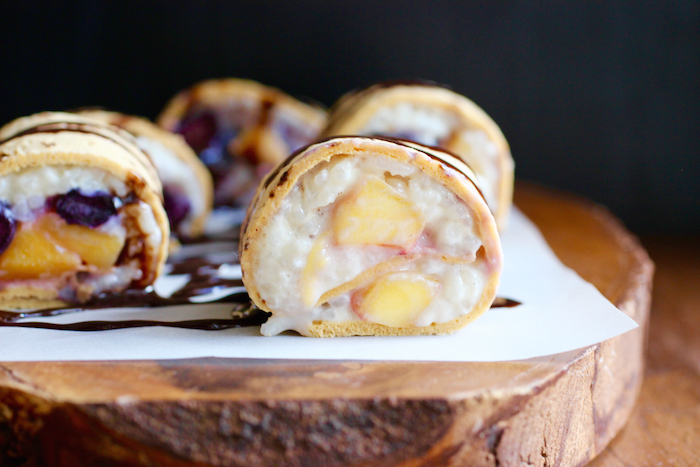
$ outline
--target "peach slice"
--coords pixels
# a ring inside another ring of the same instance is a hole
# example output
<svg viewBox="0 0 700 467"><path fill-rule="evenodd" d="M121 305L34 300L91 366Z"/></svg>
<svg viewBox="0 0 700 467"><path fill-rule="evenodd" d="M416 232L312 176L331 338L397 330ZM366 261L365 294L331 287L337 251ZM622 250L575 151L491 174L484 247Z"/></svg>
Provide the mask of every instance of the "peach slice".
<svg viewBox="0 0 700 467"><path fill-rule="evenodd" d="M340 202L334 214L333 223L334 238L339 245L378 245L398 247L405 251L409 251L417 241L425 225L421 211L412 203L404 198L383 180L375 176L368 178L358 190Z"/></svg>
<svg viewBox="0 0 700 467"><path fill-rule="evenodd" d="M59 275L63 273L76 270L81 266L81 260L78 254L61 247L53 242L51 238L39 229L33 228L33 224L22 224L18 230L9 246L0 256L0 280L18 280L37 279Z"/></svg>
<svg viewBox="0 0 700 467"><path fill-rule="evenodd" d="M244 131L235 139L230 143L233 154L238 154L249 159L251 163L255 164L266 163L274 165L285 158L288 152L285 142L278 134L267 128L255 127Z"/></svg>
<svg viewBox="0 0 700 467"><path fill-rule="evenodd" d="M89 265L93 265L100 269L108 269L114 266L124 246L125 240L124 235L114 235L91 228L75 224L69 225L59 216L55 214L45 214L36 224L35 228L44 231L56 244L65 249L76 253Z"/></svg>
<svg viewBox="0 0 700 467"><path fill-rule="evenodd" d="M318 238L312 247L301 275L301 297L304 305L311 307L316 303L324 292L318 288L318 277L319 271L327 265L329 261L329 257L325 254L328 247L327 239L328 235L323 235Z"/></svg>
<svg viewBox="0 0 700 467"><path fill-rule="evenodd" d="M352 298L353 309L362 319L379 324L395 327L409 327L430 303L440 290L440 283L433 278L416 273L404 272L386 274L380 277L367 287L355 293Z"/></svg>

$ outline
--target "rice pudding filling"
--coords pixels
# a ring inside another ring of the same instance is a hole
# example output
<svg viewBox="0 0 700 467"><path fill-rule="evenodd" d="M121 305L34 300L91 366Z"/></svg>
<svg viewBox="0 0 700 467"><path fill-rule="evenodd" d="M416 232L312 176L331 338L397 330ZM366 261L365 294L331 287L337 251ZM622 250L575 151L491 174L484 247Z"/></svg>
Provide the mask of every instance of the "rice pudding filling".
<svg viewBox="0 0 700 467"><path fill-rule="evenodd" d="M435 159L427 147L402 145L378 139L354 137L336 139L313 146L301 154L310 153L288 166L307 166L280 201L277 196L273 181L261 190L249 216L252 225L243 226L242 261L246 286L255 281L251 297L273 313L260 331L269 336L290 328L307 335L318 335L313 329L328 323L368 323L386 328L417 329L450 322L480 310L494 293L501 266L501 254L494 220L476 187L465 175L441 159ZM256 207L266 196L276 207L265 213L265 225L262 229L255 215ZM254 250L255 260L249 263L247 254L253 242L245 243L251 228L258 233ZM354 151L333 151L332 143L340 140ZM333 156L315 159L312 155L329 149ZM469 188L456 193L449 182L456 182ZM278 182L284 178L284 173L277 173Z"/></svg>

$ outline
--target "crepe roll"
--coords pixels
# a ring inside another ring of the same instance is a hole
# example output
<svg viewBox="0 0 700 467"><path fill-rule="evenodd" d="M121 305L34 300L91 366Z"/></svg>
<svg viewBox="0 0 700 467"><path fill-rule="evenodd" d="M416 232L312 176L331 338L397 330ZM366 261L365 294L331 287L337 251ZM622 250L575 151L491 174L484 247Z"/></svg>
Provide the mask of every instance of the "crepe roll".
<svg viewBox="0 0 700 467"><path fill-rule="evenodd" d="M468 324L489 308L494 299L502 268L502 251L495 220L474 181L474 175L464 163L450 154L413 143L366 137L336 137L311 145L291 156L262 182L242 226L239 250L244 283L253 302L260 308L273 314L260 330L265 335L274 335L286 330L294 330L305 336L395 335L443 334L452 332Z"/></svg>
<svg viewBox="0 0 700 467"><path fill-rule="evenodd" d="M146 119L114 112L94 109L78 110L79 115L99 120L122 129L133 135L139 148L147 154L155 167L163 186L164 207L168 216L171 232L181 239L195 239L203 234L205 222L212 208L213 200L213 183L208 170L180 135L176 135L157 126Z"/></svg>
<svg viewBox="0 0 700 467"><path fill-rule="evenodd" d="M165 129L182 135L209 169L215 181L215 206L246 206L252 197L261 178L294 151L316 139L326 121L326 114L323 109L297 100L276 89L265 86L253 81L238 79L221 79L201 82L177 94L167 105L158 118L158 124Z"/></svg>
<svg viewBox="0 0 700 467"><path fill-rule="evenodd" d="M328 125L323 132L323 136L346 135L379 135L414 141L424 145L444 148L455 154L470 166L476 174L482 192L492 210L501 229L505 228L512 201L514 173L514 164L507 141L496 123L475 103L463 96L446 88L421 82L395 82L378 84L360 91L355 91L343 97L332 107Z"/></svg>
<svg viewBox="0 0 700 467"><path fill-rule="evenodd" d="M142 288L152 284L162 272L168 250L169 234L168 220L162 205L161 184L149 159L126 133L106 127L100 122L69 113L43 113L15 120L0 130L0 308L41 308L86 301L104 292L118 292L130 287Z"/></svg>

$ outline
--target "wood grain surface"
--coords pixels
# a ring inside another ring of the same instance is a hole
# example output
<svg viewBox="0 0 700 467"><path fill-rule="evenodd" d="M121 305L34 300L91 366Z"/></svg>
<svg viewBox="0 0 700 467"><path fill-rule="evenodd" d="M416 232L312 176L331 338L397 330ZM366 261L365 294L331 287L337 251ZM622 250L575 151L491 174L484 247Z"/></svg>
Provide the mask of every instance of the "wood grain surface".
<svg viewBox="0 0 700 467"><path fill-rule="evenodd" d="M700 466L700 237L650 236L642 239L656 265L647 357L647 368L639 399L628 424L602 454L592 463L591 467L617 467Z"/></svg>
<svg viewBox="0 0 700 467"><path fill-rule="evenodd" d="M338 362L214 359L126 362L3 363L0 369L0 465L93 466L253 466L505 466L513 465L576 466L585 464L602 451L628 419L641 385L653 265L637 241L607 211L579 199L521 183L516 190L516 204L536 222L559 257L602 291L613 302L641 325L639 329L592 347L550 357L501 363L387 362Z"/></svg>

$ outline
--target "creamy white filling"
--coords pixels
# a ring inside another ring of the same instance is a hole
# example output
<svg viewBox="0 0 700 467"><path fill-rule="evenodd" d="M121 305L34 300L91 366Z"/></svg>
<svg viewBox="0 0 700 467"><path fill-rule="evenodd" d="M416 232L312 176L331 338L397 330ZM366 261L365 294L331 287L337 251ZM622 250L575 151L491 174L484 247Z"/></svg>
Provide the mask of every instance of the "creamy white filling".
<svg viewBox="0 0 700 467"><path fill-rule="evenodd" d="M163 240L161 231L158 225L150 205L143 202L138 202L138 213L136 217L137 222L142 234L145 236L145 244L149 251L149 255L155 257L160 244Z"/></svg>
<svg viewBox="0 0 700 467"><path fill-rule="evenodd" d="M0 178L0 200L8 204L27 206L30 210L38 208L44 202L47 197L68 192L73 189L80 189L82 193L88 194L100 191L111 193L122 197L128 194L127 186L119 179L101 169L85 167L69 166L45 166L26 169L16 173L10 173Z"/></svg>
<svg viewBox="0 0 700 467"><path fill-rule="evenodd" d="M499 162L499 152L497 147L483 130L472 129L463 131L457 135L456 141L453 144L453 150L465 160L465 161L476 174L479 187L487 203L494 212L498 209L499 193L499 188L501 173Z"/></svg>
<svg viewBox="0 0 700 467"><path fill-rule="evenodd" d="M381 107L370 119L358 134L363 135L380 135L404 137L425 145L435 146L443 139L449 136L457 124L457 119L453 114L446 112L441 109L425 106L419 106L405 101L392 106Z"/></svg>
<svg viewBox="0 0 700 467"><path fill-rule="evenodd" d="M276 334L286 329L305 330L315 320L345 321L361 319L351 309L349 293L334 298L327 304L308 306L304 304L300 290L303 270L318 237L331 229L334 201L353 190L357 183L371 175L382 178L397 192L420 210L425 221L423 234L411 252L426 255L415 263L402 266L399 270L421 271L438 276L443 286L440 293L418 319L416 326L448 321L468 311L482 292L484 284L477 279L481 266L479 260L470 264L447 264L440 260L427 259L428 255L440 255L473 259L482 244L475 232L470 210L450 191L414 166L396 161L379 153L361 157L337 157L330 161L322 163L304 175L283 202L281 208L272 218L260 238L259 257L254 267L254 276L261 296L275 313L261 331L265 334ZM366 270L398 255L397 248L376 246L336 245L324 249L325 266L316 277L317 296L353 279Z"/></svg>
<svg viewBox="0 0 700 467"><path fill-rule="evenodd" d="M44 212L46 202L46 198L42 196L37 196L21 197L17 196L13 205L11 203L12 212L16 220L23 222L31 222L35 220L37 216Z"/></svg>
<svg viewBox="0 0 700 467"><path fill-rule="evenodd" d="M119 214L111 217L108 221L94 229L107 234L117 236L121 238L126 238L126 229L123 224L123 214Z"/></svg>
<svg viewBox="0 0 700 467"><path fill-rule="evenodd" d="M417 270L434 277L438 277L442 287L437 295L419 316L414 323L415 326L427 326L433 323L440 323L449 321L464 314L476 304L482 293L486 284L485 279L488 275L487 267L481 259L469 264L450 264L431 258L425 258L414 264L406 266L405 270L410 271Z"/></svg>
<svg viewBox="0 0 700 467"><path fill-rule="evenodd" d="M202 190L197 178L192 172L188 165L181 160L169 149L156 140L141 136L136 138L139 148L148 154L155 167L164 187L171 186L175 186L185 194L190 203L190 210L188 214L179 226L179 230L186 232L190 231L192 221L203 213L205 209L204 199L201 194Z"/></svg>
<svg viewBox="0 0 700 467"><path fill-rule="evenodd" d="M477 175L479 186L489 206L495 211L498 206L498 187L501 174L499 169L498 148L483 130L475 128L460 130L457 118L449 112L443 109L417 105L403 102L392 106L386 106L379 109L357 134L364 135L381 135L407 138L425 145L436 146L447 144L447 148L463 158Z"/></svg>
<svg viewBox="0 0 700 467"><path fill-rule="evenodd" d="M95 274L91 275L83 283L92 288L92 294L97 295L103 292L108 291L120 290L126 288L132 281L142 279L143 273L138 264L130 263L130 264L114 267L108 274Z"/></svg>

